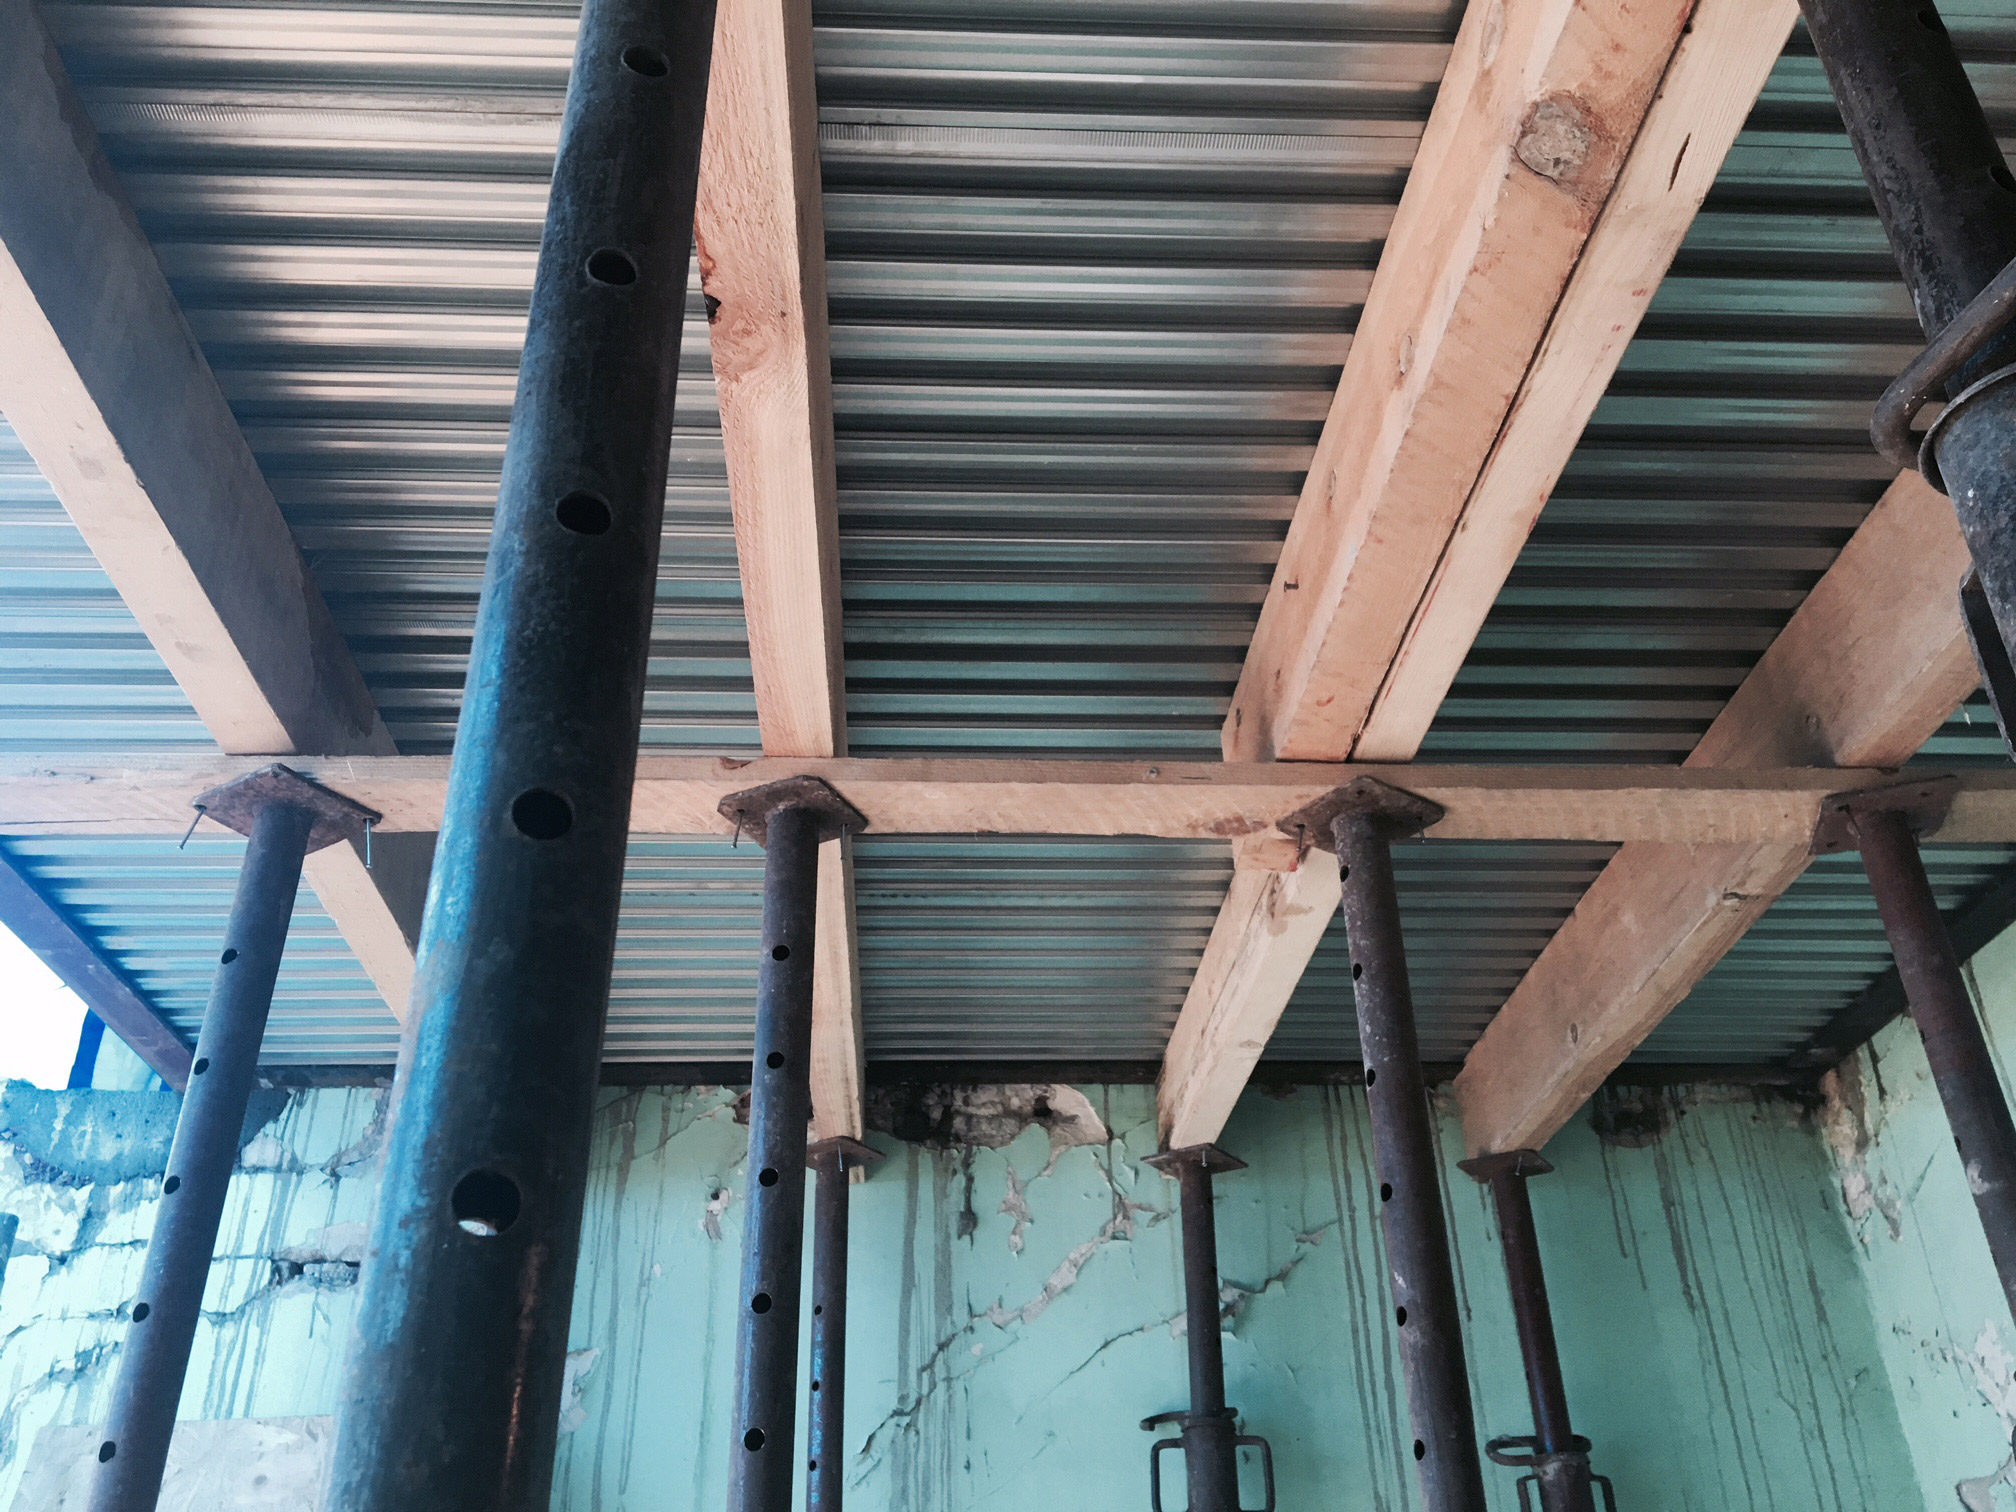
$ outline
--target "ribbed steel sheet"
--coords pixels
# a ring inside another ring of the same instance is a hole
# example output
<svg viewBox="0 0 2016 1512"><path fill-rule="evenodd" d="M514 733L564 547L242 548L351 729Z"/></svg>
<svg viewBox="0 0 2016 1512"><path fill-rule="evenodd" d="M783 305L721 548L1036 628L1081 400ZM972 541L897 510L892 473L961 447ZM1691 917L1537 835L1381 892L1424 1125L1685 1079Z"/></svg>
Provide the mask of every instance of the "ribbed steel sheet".
<svg viewBox="0 0 2016 1512"><path fill-rule="evenodd" d="M1461 9L1435 0L819 0L815 12L853 751L1208 758ZM574 26L566 3L142 5L59 0L43 7L118 172L403 750L446 750L462 681ZM1870 403L1919 338L1816 66L1794 41L1429 735L1427 760L1680 760L1888 481L1862 433ZM1224 848L1167 843L865 837L857 867L868 1046L873 1057L1147 1059L1159 1055L1230 873ZM0 635L0 740L19 753L201 744L202 730L17 447L0 436ZM616 1060L728 1059L747 1052L760 854L706 842L639 842L632 852L607 1048ZM657 747L747 755L758 744L701 300L690 300L645 739ZM1414 845L1398 858L1427 1051L1459 1057L1604 860L1601 847ZM1668 1060L1778 1058L1881 965L1880 934L1833 862L1823 862L1678 1012L1645 1053ZM174 857L154 842L38 842L49 878L179 1023L200 1005L232 841L200 839ZM394 1027L303 893L305 958L276 1003L273 1058L382 1064ZM1294 1058L1352 1055L1342 931L1332 930L1270 1050ZM1944 6L2000 129L2016 131L2016 0ZM1927 748L1936 761L2001 760L1978 703ZM1939 886L1957 900L2003 855L1939 857ZM171 880L192 864L218 868L207 893ZM1837 908L1807 896L1834 878Z"/></svg>
<svg viewBox="0 0 2016 1512"><path fill-rule="evenodd" d="M210 747L210 738L163 663L4 418L0 418L0 750L13 757L149 748L200 750Z"/></svg>
<svg viewBox="0 0 2016 1512"><path fill-rule="evenodd" d="M160 837L10 839L7 853L40 891L87 933L173 1028L194 1044L220 950L245 842L207 824L180 849L175 839ZM308 886L302 886L297 898L261 1058L267 1065L342 1062L389 1066L397 1053L398 1025Z"/></svg>
<svg viewBox="0 0 2016 1512"><path fill-rule="evenodd" d="M1873 401L1923 340L1817 62L1801 31L1776 68L1428 735L1424 760L1676 761L1684 757L1889 483L1890 470L1867 441ZM2006 152L2016 144L2016 6L1978 1L1942 6ZM1927 745L1925 757L1945 764L2006 761L1984 702L1977 697Z"/></svg>

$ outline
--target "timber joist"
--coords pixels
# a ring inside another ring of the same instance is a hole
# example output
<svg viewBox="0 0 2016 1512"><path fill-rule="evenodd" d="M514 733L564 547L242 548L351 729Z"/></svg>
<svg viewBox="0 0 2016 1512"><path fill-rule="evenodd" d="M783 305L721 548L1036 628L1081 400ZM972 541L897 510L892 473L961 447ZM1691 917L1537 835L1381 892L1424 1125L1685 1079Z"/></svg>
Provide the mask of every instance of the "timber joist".
<svg viewBox="0 0 2016 1512"><path fill-rule="evenodd" d="M733 838L736 826L719 808L729 796L790 778L817 777L859 810L871 834L1104 836L1236 841L1242 869L1293 871L1300 861L1297 840L1277 827L1284 818L1356 778L1371 778L1425 798L1446 812L1422 833L1427 840L1612 842L1692 847L1767 844L1805 850L1829 796L1897 782L1895 770L1781 767L1719 768L1451 766L1297 763L1141 763L994 759L768 758L745 762L719 758L643 757L638 764L630 831L641 835ZM190 822L193 797L269 764L257 758L152 757L62 768L44 762L0 761L0 835L180 834ZM439 828L450 763L446 757L290 758L297 772L383 815L374 833L431 832ZM1957 775L1951 813L1929 840L1951 844L2016 843L2016 772L1989 769Z"/></svg>

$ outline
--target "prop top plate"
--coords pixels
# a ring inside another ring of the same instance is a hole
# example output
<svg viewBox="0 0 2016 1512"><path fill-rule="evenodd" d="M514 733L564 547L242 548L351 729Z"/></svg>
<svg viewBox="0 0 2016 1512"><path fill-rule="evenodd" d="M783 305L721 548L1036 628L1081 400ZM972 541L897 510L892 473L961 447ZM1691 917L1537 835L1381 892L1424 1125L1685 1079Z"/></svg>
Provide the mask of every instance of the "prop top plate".
<svg viewBox="0 0 2016 1512"><path fill-rule="evenodd" d="M1402 838L1419 833L1444 817L1445 809L1432 801L1369 776L1359 776L1277 821L1277 828L1297 839L1299 845L1335 852L1337 846L1333 827L1338 819L1348 815L1367 814L1379 817L1389 838Z"/></svg>
<svg viewBox="0 0 2016 1512"><path fill-rule="evenodd" d="M1837 794L1824 799L1809 851L1816 855L1860 849L1856 821L1861 815L1894 812L1904 814L1914 835L1923 836L1936 832L1945 822L1958 789L1957 777L1941 776Z"/></svg>
<svg viewBox="0 0 2016 1512"><path fill-rule="evenodd" d="M1167 1177L1174 1178L1179 1168L1186 1165L1201 1165L1206 1171L1214 1173L1245 1169L1247 1164L1213 1144L1199 1144L1161 1152L1144 1158L1144 1163L1159 1170Z"/></svg>
<svg viewBox="0 0 2016 1512"><path fill-rule="evenodd" d="M192 802L202 815L249 837L259 813L277 802L308 810L315 817L305 850L310 854L342 840L356 838L383 816L277 763L202 793Z"/></svg>
<svg viewBox="0 0 2016 1512"><path fill-rule="evenodd" d="M811 810L820 817L820 839L833 839L844 833L857 833L867 828L867 819L824 780L810 776L789 778L725 796L719 803L718 811L738 827L739 832L752 836L760 846L766 843L768 825L772 816L785 808L798 807Z"/></svg>

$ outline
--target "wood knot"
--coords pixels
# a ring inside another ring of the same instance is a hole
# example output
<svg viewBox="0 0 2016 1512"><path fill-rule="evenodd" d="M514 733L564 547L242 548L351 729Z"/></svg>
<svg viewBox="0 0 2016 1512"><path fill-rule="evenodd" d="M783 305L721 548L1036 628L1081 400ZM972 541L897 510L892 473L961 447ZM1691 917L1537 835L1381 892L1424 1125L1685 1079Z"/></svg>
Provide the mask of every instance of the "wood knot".
<svg viewBox="0 0 2016 1512"><path fill-rule="evenodd" d="M1572 186L1593 154L1599 138L1595 126L1583 104L1572 95L1557 94L1538 101L1527 114L1514 145L1519 160L1535 173L1565 187Z"/></svg>

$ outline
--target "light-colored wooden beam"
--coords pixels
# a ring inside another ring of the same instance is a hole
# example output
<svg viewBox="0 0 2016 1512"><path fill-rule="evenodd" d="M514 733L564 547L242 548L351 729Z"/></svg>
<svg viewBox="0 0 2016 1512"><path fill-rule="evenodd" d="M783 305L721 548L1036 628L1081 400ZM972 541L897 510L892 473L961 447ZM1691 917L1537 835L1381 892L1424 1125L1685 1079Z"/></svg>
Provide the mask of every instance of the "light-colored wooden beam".
<svg viewBox="0 0 2016 1512"><path fill-rule="evenodd" d="M641 835L731 838L732 827L716 810L722 798L758 785L804 775L826 780L862 812L875 834L1108 836L1241 841L1247 869L1293 870L1296 844L1275 829L1278 820L1355 777L1368 776L1412 790L1445 808L1445 817L1426 831L1426 839L1806 845L1827 794L1896 781L1889 768L1466 766L1284 763L1243 764L903 758L763 759L741 763L717 758L644 756L638 762L631 831ZM38 761L0 760L0 834L178 834L187 826L194 794L265 764L257 759L136 756L129 761L61 767ZM288 766L383 813L380 840L438 829L449 769L446 757L288 758ZM2016 841L2016 769L1960 771L1949 820L1935 837L1943 844L2002 844Z"/></svg>
<svg viewBox="0 0 2016 1512"><path fill-rule="evenodd" d="M823 222L809 0L724 0L718 5L696 217L696 249L710 312L709 329L762 748L770 756L833 757L846 755L840 585ZM850 841L834 840L822 846L815 945L813 1087L815 1138L862 1135L861 1033Z"/></svg>
<svg viewBox="0 0 2016 1512"><path fill-rule="evenodd" d="M1412 760L1480 629L1784 45L1796 15L1795 0L1701 0L1669 66L1460 514L1347 753L1359 760Z"/></svg>
<svg viewBox="0 0 2016 1512"><path fill-rule="evenodd" d="M0 275L0 408L219 746L230 753L390 754L395 747L124 195L30 0L0 0ZM401 917L386 898L417 893L405 871L427 848L413 844L378 859L369 874L353 847L335 846L310 858L304 872L394 1012L402 1013L412 974L411 940L418 917Z"/></svg>
<svg viewBox="0 0 2016 1512"><path fill-rule="evenodd" d="M1337 866L1319 852L1309 864L1280 869L1279 860L1235 842L1233 879L1167 1048L1157 1109L1161 1147L1173 1150L1216 1140L1340 903L1341 885Z"/></svg>
<svg viewBox="0 0 2016 1512"><path fill-rule="evenodd" d="M1541 1146L1806 868L1805 846L1761 836L1751 844L1627 844L1612 859L1473 1048L1455 1083L1472 1152ZM1894 766L1910 758L1979 682L1959 617L1956 590L1969 561L1949 503L1909 472L1896 481L1712 725L1682 770L1739 774L1784 761Z"/></svg>
<svg viewBox="0 0 2016 1512"><path fill-rule="evenodd" d="M1620 3L1541 2L1473 6L1466 12L1260 617L1222 735L1226 759L1338 759L1356 751L1387 682L1400 673L1379 737L1393 757L1406 758L1468 645L1783 43L1797 9L1784 0L1626 0Z"/></svg>
<svg viewBox="0 0 2016 1512"><path fill-rule="evenodd" d="M1793 0L1664 0L1618 4L1474 4L1467 11L1293 520L1221 737L1226 759L1411 760L1780 51L1797 13ZM1189 1143L1213 1138L1237 1088L1187 1110L1196 1087L1226 1088L1228 1071L1191 1058L1225 1054L1249 1070L1315 945L1301 931L1261 928L1254 887L1235 884L1174 1034L1162 1078L1162 1123Z"/></svg>

